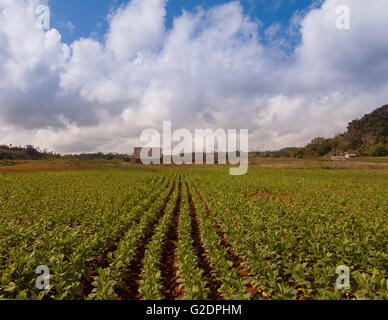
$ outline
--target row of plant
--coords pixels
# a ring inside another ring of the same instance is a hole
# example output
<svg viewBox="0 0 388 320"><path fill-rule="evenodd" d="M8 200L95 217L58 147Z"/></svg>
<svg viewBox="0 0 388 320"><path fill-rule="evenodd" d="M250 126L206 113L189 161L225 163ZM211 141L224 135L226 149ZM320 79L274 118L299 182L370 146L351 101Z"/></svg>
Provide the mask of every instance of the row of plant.
<svg viewBox="0 0 388 320"><path fill-rule="evenodd" d="M245 279L241 278L239 270L233 267L234 262L229 260L226 248L221 245L221 240L217 233L213 218L208 213L204 204L196 192L192 192L189 188L188 191L191 195L195 204L198 217L200 222L201 236L204 247L209 257L211 266L213 270L215 278L221 282L221 286L218 290L220 294L223 298L228 300L235 299L250 299L250 294L246 292Z"/></svg>
<svg viewBox="0 0 388 320"><path fill-rule="evenodd" d="M277 263L272 265L266 254L269 245L259 245L258 240L253 234L254 226L251 221L243 220L241 216L230 212L230 209L222 204L219 198L220 193L211 188L202 193L205 200L209 206L213 218L218 222L233 248L234 252L243 259L244 263L249 268L251 279L254 285L260 292L262 297L269 297L283 299L289 299L296 298L296 290L291 289L283 280L279 272ZM209 192L214 192L215 197L209 196ZM226 215L218 214L225 209ZM268 252L270 257L273 254ZM226 196L222 195L222 200ZM240 210L244 206L239 206Z"/></svg>
<svg viewBox="0 0 388 320"><path fill-rule="evenodd" d="M163 288L162 277L160 266L162 258L163 243L167 233L171 226L174 213L174 210L179 210L176 206L178 201L179 193L179 188L176 188L172 196L172 200L167 204L164 215L160 220L154 232L154 234L150 242L147 246L144 258L142 260L142 272L140 276L140 286L139 291L145 300L160 300L164 298L162 291Z"/></svg>
<svg viewBox="0 0 388 320"><path fill-rule="evenodd" d="M94 235L92 240L81 244L77 246L75 254L71 255L68 262L66 262L54 265L62 271L68 265L67 273L62 273L61 283L56 282L56 277L54 277L53 285L56 293L55 299L74 299L74 294L79 298L84 299L85 297L83 278L89 275L90 271L96 268L100 269L98 266L98 259L109 259L112 255L110 247L114 248L120 245L127 233L136 228L138 222L146 210L155 210L160 203L160 198L167 192L169 184L168 179L162 184L158 184L156 190L147 185L140 187L134 194L138 195L130 211L126 213L122 213L119 219L107 221L107 225L101 226L100 230ZM54 268L54 276L58 274Z"/></svg>
<svg viewBox="0 0 388 320"><path fill-rule="evenodd" d="M109 266L105 268L101 267L97 269L98 274L95 278L93 285L95 287L88 298L100 300L113 299L119 298L117 291L122 287L126 286L124 274L129 268L135 256L137 247L139 246L143 236L148 232L153 232L150 228L151 223L156 219L158 214L163 210L164 205L169 205L171 202L170 196L175 188L176 183L175 178L171 179L170 180L168 188L165 189L163 193L156 198L154 202L140 211L141 216L139 221L133 221L127 232L117 245L117 250L107 255Z"/></svg>
<svg viewBox="0 0 388 320"><path fill-rule="evenodd" d="M199 261L195 251L192 235L192 230L189 199L186 185L182 189L182 201L180 213L180 218L178 227L179 233L179 241L177 245L177 251L179 275L180 288L184 290L184 294L183 299L188 300L206 300L209 295L209 291L208 285L203 276L205 272L199 266Z"/></svg>

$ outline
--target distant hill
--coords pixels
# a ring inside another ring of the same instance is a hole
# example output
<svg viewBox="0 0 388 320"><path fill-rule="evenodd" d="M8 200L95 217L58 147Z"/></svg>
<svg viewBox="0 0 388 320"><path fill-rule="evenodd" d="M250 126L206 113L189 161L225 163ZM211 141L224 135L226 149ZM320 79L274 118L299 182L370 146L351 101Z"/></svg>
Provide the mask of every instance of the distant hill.
<svg viewBox="0 0 388 320"><path fill-rule="evenodd" d="M371 113L364 116L361 119L350 122L348 126L347 131L332 138L327 139L322 137L314 138L306 147L301 148L294 152L293 156L302 158L305 157L310 157L330 155L339 155L345 152L354 153L360 156L388 156L388 105L384 105L384 106L375 110Z"/></svg>

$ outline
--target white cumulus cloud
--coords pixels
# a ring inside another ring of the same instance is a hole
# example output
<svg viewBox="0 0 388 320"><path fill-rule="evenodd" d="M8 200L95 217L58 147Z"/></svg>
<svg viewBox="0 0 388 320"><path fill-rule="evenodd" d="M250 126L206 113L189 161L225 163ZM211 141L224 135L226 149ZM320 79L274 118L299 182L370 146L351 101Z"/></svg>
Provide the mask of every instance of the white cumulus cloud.
<svg viewBox="0 0 388 320"><path fill-rule="evenodd" d="M54 29L43 31L35 27L35 7L48 2L41 0L0 0L0 143L33 144L60 152L118 151L127 153L132 145L136 145L142 129L150 127L160 129L164 120L172 120L174 128L246 128L250 130L250 144L260 149L271 149L304 144L315 136L330 136L345 128L348 121L387 103L388 81L388 40L386 36L388 8L384 0L365 1L361 0L327 0L292 20L292 30L300 30L301 41L291 54L285 54L277 37L277 24L266 33L271 43L264 46L259 37L260 22L254 21L244 14L241 4L236 1L193 12L185 11L174 19L172 29L165 30L166 0L132 0L109 16L109 28L102 42L89 38L82 38L68 45L62 42L60 33ZM336 25L336 6L349 5L351 16L350 30L337 30Z"/></svg>

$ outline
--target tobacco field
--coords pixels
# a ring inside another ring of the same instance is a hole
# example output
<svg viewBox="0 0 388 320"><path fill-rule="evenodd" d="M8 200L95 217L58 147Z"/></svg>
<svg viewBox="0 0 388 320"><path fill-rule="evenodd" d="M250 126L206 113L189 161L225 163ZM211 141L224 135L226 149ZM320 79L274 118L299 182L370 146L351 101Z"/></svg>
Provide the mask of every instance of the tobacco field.
<svg viewBox="0 0 388 320"><path fill-rule="evenodd" d="M245 176L229 176L227 168L152 168L140 167L77 171L15 173L0 173L0 299L67 300L93 300L184 299L195 300L248 299L257 300L288 299L292 300L339 299L355 300L368 299L388 299L388 175L380 172L348 170L250 169ZM342 264L350 269L350 289L336 289L337 269ZM35 268L44 264L50 269L49 286L42 290L35 287L38 275Z"/></svg>

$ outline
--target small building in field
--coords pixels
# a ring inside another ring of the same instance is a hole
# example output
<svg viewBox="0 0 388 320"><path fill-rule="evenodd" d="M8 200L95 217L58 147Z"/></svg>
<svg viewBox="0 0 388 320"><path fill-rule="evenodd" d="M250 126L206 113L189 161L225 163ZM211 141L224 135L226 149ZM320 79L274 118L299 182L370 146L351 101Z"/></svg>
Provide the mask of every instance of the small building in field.
<svg viewBox="0 0 388 320"><path fill-rule="evenodd" d="M131 158L131 163L136 164L142 163L141 162L141 156L140 158L142 148L140 147L135 147L134 150L133 156Z"/></svg>
<svg viewBox="0 0 388 320"><path fill-rule="evenodd" d="M331 159L331 161L344 161L346 160L345 156L332 156Z"/></svg>
<svg viewBox="0 0 388 320"><path fill-rule="evenodd" d="M142 163L141 158L141 154L142 150L148 153L148 159L150 159L155 163L159 162L160 163L162 157L162 153L161 148L151 148L135 147L133 156L131 158L131 163L134 164L140 164Z"/></svg>

